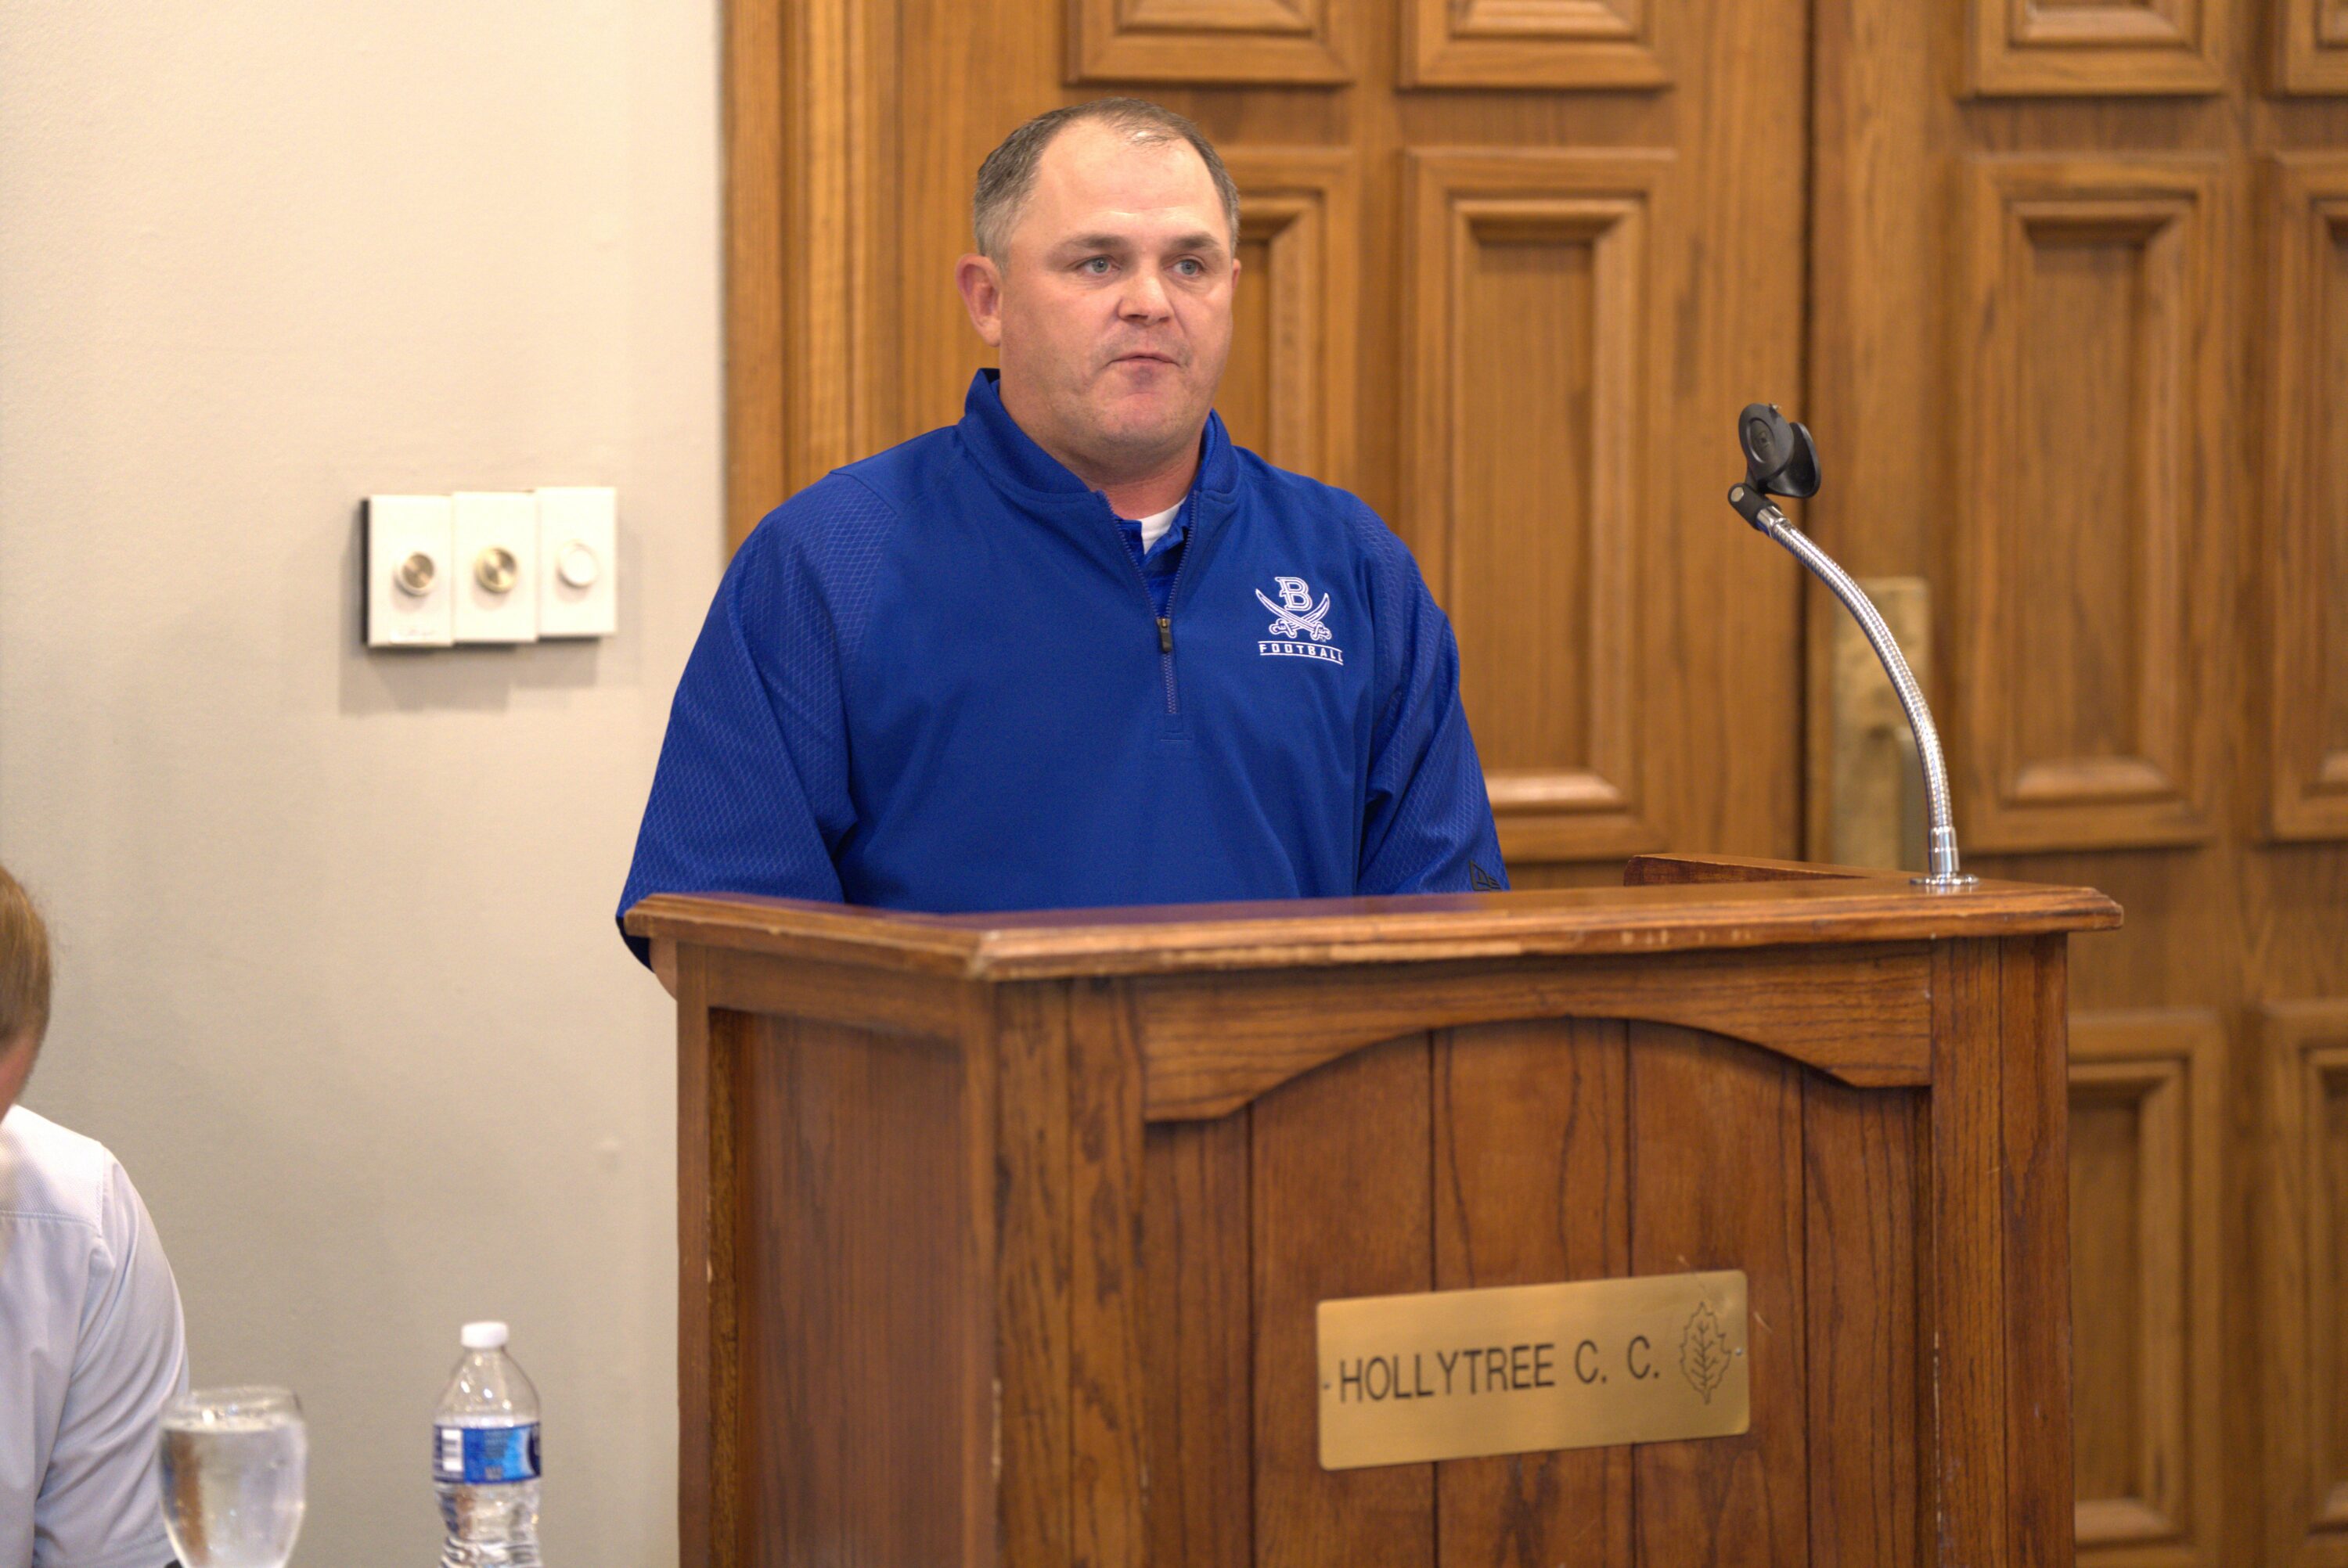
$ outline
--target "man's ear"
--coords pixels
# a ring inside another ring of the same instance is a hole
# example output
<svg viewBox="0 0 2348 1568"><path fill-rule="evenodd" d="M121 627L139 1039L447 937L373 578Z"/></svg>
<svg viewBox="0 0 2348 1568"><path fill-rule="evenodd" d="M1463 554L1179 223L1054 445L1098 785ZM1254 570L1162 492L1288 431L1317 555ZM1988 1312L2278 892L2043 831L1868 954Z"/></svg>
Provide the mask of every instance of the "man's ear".
<svg viewBox="0 0 2348 1568"><path fill-rule="evenodd" d="M964 254L957 263L955 280L976 332L990 347L999 346L1002 339L1001 312L1002 281L996 263L983 254Z"/></svg>

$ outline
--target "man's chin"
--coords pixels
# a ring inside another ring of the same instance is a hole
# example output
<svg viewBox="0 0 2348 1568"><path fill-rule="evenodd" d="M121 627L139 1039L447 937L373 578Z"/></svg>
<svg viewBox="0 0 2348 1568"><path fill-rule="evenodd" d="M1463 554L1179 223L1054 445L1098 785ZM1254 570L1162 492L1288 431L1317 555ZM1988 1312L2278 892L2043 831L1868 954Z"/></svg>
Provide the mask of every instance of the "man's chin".
<svg viewBox="0 0 2348 1568"><path fill-rule="evenodd" d="M1123 449L1138 451L1164 448L1195 437L1205 420L1206 407L1191 405L1187 399L1131 396L1109 399L1095 405L1095 430L1099 440Z"/></svg>

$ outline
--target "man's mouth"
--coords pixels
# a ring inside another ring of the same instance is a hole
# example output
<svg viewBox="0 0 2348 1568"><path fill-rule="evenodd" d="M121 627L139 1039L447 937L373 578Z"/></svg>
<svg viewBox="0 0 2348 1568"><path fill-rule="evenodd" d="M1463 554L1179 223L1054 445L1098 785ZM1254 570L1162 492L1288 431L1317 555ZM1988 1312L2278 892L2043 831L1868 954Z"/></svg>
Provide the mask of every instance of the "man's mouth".
<svg viewBox="0 0 2348 1568"><path fill-rule="evenodd" d="M1158 363L1172 365L1178 363L1171 355L1153 351L1134 351L1115 356L1112 363L1125 363L1133 362Z"/></svg>

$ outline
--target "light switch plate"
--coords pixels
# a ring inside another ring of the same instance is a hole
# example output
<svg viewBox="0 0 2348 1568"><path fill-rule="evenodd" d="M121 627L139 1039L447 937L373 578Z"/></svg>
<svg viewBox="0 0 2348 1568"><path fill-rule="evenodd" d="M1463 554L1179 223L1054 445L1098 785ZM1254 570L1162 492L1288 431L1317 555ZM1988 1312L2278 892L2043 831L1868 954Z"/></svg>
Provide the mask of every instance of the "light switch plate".
<svg viewBox="0 0 2348 1568"><path fill-rule="evenodd" d="M535 497L525 492L458 492L452 498L454 543L454 637L458 643L519 643L537 641L538 525Z"/></svg>
<svg viewBox="0 0 2348 1568"><path fill-rule="evenodd" d="M536 493L539 538L539 636L548 639L609 636L616 630L616 491L607 487L541 487Z"/></svg>
<svg viewBox="0 0 2348 1568"><path fill-rule="evenodd" d="M370 496L366 504L366 641L369 647L436 647L450 645L453 635L453 542L451 502L446 496Z"/></svg>

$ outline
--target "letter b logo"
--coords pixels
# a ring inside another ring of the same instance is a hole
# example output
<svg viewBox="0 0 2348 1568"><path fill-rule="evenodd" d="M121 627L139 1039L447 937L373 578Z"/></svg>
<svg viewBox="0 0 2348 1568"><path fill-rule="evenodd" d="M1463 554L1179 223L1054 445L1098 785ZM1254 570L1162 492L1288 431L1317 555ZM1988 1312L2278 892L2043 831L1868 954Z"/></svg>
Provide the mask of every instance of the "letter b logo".
<svg viewBox="0 0 2348 1568"><path fill-rule="evenodd" d="M1310 610L1313 607L1313 600L1305 580L1298 578L1282 576L1275 579L1282 608L1292 615Z"/></svg>

